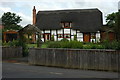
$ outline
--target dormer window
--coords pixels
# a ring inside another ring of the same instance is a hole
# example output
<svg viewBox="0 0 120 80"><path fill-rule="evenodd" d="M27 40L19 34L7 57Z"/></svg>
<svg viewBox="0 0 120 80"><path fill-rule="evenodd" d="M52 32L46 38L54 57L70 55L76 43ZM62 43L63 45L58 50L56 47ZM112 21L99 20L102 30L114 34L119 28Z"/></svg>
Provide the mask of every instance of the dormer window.
<svg viewBox="0 0 120 80"><path fill-rule="evenodd" d="M63 27L70 27L70 24L69 23L65 23L65 26Z"/></svg>
<svg viewBox="0 0 120 80"><path fill-rule="evenodd" d="M63 22L61 23L63 28L71 28L71 22Z"/></svg>

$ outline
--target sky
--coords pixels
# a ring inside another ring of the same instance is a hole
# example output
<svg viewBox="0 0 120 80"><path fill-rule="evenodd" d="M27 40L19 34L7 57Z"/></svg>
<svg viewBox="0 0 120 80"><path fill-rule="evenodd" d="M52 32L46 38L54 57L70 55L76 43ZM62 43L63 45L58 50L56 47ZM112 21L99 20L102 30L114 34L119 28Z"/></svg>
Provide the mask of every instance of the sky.
<svg viewBox="0 0 120 80"><path fill-rule="evenodd" d="M32 24L32 11L34 5L36 8L37 13L38 11L53 10L57 10L72 9L87 9L98 8L103 14L103 24L106 24L106 21L105 20L107 15L118 11L118 3L120 0L0 0L0 19L1 17L3 14L3 13L8 12L16 13L17 15L21 16L22 21L19 24L23 26L23 27L27 25L28 24ZM119 7L120 9L120 6Z"/></svg>

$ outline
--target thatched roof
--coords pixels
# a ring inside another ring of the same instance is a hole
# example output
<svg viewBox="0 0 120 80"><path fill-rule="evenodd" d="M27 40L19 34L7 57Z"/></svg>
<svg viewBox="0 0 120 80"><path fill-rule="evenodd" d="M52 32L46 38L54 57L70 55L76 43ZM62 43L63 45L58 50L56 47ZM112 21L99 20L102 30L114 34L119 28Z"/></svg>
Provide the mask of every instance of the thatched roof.
<svg viewBox="0 0 120 80"><path fill-rule="evenodd" d="M28 33L26 34L33 33L37 33L35 32L41 33L41 31L38 27L34 25L29 24L23 28L20 30L19 29L19 33Z"/></svg>
<svg viewBox="0 0 120 80"><path fill-rule="evenodd" d="M40 11L38 12L36 18L37 16L36 21L36 26L38 26L38 28L42 30L44 30L48 29L46 30L53 29L51 30L56 29L62 29L62 27L60 23L63 22L70 22L73 24L71 25L72 29L76 29L81 31L82 32L94 32L98 31L103 24L102 17L102 12L100 10L96 9L75 9L73 10L62 10L46 11Z"/></svg>

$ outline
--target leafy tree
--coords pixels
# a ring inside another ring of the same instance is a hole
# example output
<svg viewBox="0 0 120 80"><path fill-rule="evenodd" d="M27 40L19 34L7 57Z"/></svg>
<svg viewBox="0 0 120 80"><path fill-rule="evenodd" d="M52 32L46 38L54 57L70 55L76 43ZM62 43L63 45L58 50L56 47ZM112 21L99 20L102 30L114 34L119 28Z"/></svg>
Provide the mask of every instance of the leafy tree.
<svg viewBox="0 0 120 80"><path fill-rule="evenodd" d="M16 13L6 12L8 13L4 13L1 18L2 19L2 23L4 27L4 28L9 30L10 29L18 30L22 28L20 25L17 24L21 22L19 21L22 21L21 17L15 14Z"/></svg>
<svg viewBox="0 0 120 80"><path fill-rule="evenodd" d="M116 40L120 41L120 11L116 14L115 21L115 28Z"/></svg>
<svg viewBox="0 0 120 80"><path fill-rule="evenodd" d="M107 15L106 19L107 25L108 27L113 28L114 31L116 35L116 40L120 40L120 11L118 12L117 12Z"/></svg>
<svg viewBox="0 0 120 80"><path fill-rule="evenodd" d="M115 25L115 21L116 13L111 13L113 14L108 14L106 17L107 26L110 27L114 27Z"/></svg>

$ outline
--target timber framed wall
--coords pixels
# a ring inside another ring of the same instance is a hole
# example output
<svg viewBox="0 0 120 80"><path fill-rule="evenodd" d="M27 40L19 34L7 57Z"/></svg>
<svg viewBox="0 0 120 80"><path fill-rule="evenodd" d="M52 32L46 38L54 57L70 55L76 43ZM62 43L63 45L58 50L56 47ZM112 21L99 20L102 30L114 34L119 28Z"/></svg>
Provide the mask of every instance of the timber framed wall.
<svg viewBox="0 0 120 80"><path fill-rule="evenodd" d="M103 70L114 71L118 71L118 70L120 66L119 61L120 63L120 58L119 60L120 55L120 51L112 50L95 50L73 49L58 49L48 48L44 49L38 48L30 48L29 53L29 64L36 65L53 66L68 68L75 68L89 70L89 69L96 70Z"/></svg>
<svg viewBox="0 0 120 80"><path fill-rule="evenodd" d="M95 32L87 33L80 32L80 30L74 30L70 28L71 29L67 28L64 28L66 29L52 30L42 30L41 40L44 42L46 41L50 41L52 36L54 35L54 39L55 41L59 41L63 39L64 38L68 39L69 40L74 40L74 36L76 35L78 41L83 42L95 42L93 43L98 42L100 42L100 33L99 32ZM94 34L95 38L92 38L91 35Z"/></svg>

